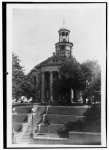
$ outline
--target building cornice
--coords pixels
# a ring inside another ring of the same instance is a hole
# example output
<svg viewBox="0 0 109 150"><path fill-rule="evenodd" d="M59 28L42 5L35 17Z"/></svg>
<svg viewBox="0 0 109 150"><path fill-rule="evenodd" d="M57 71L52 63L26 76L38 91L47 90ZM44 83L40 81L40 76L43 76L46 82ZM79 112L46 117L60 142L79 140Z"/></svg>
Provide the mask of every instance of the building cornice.
<svg viewBox="0 0 109 150"><path fill-rule="evenodd" d="M67 41L63 42L59 42L55 44L55 48L56 47L60 45L65 45L68 46L66 45L70 46L68 45L73 46L73 43L69 42L65 42Z"/></svg>

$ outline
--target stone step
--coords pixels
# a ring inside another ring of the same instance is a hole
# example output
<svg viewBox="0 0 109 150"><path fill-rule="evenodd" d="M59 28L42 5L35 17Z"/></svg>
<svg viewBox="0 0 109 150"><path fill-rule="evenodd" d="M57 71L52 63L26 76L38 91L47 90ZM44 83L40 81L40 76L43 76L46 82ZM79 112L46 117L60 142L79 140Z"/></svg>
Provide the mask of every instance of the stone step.
<svg viewBox="0 0 109 150"><path fill-rule="evenodd" d="M51 125L40 124L39 131L38 132L39 134L44 133L57 133L57 131L65 127L64 124L49 124Z"/></svg>
<svg viewBox="0 0 109 150"><path fill-rule="evenodd" d="M29 139L30 139L30 135L26 135L28 136L23 136L22 140Z"/></svg>
<svg viewBox="0 0 109 150"><path fill-rule="evenodd" d="M56 134L36 134L33 139L32 145L33 144L37 144L35 143L40 144L54 144L52 145L57 144L68 144L68 140L70 139L66 138L61 138Z"/></svg>
<svg viewBox="0 0 109 150"><path fill-rule="evenodd" d="M28 143L32 140L30 139L23 139L25 140L20 140L19 143L24 142L22 143L28 142Z"/></svg>
<svg viewBox="0 0 109 150"><path fill-rule="evenodd" d="M68 138L61 138L56 134L35 134L34 138L32 139L29 137L28 139L24 137L22 137L24 138L19 141L17 141L17 144L64 144L66 140L67 142Z"/></svg>
<svg viewBox="0 0 109 150"><path fill-rule="evenodd" d="M23 136L22 134L22 138L21 136L20 140L17 140L17 143L24 143L28 142L28 144L31 140L30 135L30 133L26 133L25 135L25 132Z"/></svg>
<svg viewBox="0 0 109 150"><path fill-rule="evenodd" d="M31 139L30 138L28 139L20 139L22 140L15 142L18 144L27 144L31 143Z"/></svg>
<svg viewBox="0 0 109 150"><path fill-rule="evenodd" d="M87 133L83 133L73 132L72 134L72 138L70 134L69 138L60 138L59 135L55 134L35 134L33 138L34 139L27 138L29 139L23 139L17 142L17 144L50 144L54 145L56 144L60 144L65 145L63 144L69 145L73 144L74 145L101 145L101 138L99 134L96 135L95 132L93 135L92 132L89 136L89 132L87 136ZM97 137L98 136L100 137Z"/></svg>
<svg viewBox="0 0 109 150"><path fill-rule="evenodd" d="M69 115L65 115L53 114L45 114L43 117L43 123L46 124L64 124L69 122L70 121L75 122L79 120L83 120L84 116Z"/></svg>
<svg viewBox="0 0 109 150"><path fill-rule="evenodd" d="M30 144L30 141L25 141L27 142L23 141L19 141L21 142L17 142L16 144Z"/></svg>
<svg viewBox="0 0 109 150"><path fill-rule="evenodd" d="M35 133L34 138L45 139L51 139L49 138L53 139L57 139L60 140L65 139L69 139L67 138L60 138L58 134L56 133L47 133L43 134L36 134Z"/></svg>
<svg viewBox="0 0 109 150"><path fill-rule="evenodd" d="M81 133L76 132L72 134L74 134L71 139L70 137L68 138L61 138L56 134L50 134L40 135L36 135L34 136L32 144L51 144L55 145L56 144L60 144L65 145L63 144L70 145L101 145L101 139L100 134L98 138L96 135L93 135L93 138L92 135L85 136L87 135L84 135L88 133L82 133L85 134L80 136Z"/></svg>
<svg viewBox="0 0 109 150"><path fill-rule="evenodd" d="M49 138L50 139L36 138L35 138L35 140L34 138L31 144L37 144L44 145L42 144L47 145L58 145L56 144L63 145L68 145L69 144L69 140L63 139L62 140L56 139L51 138L53 139Z"/></svg>
<svg viewBox="0 0 109 150"><path fill-rule="evenodd" d="M47 109L47 114L53 114L68 115L73 115L82 116L84 113L84 111L85 113L88 108L88 106L48 106Z"/></svg>

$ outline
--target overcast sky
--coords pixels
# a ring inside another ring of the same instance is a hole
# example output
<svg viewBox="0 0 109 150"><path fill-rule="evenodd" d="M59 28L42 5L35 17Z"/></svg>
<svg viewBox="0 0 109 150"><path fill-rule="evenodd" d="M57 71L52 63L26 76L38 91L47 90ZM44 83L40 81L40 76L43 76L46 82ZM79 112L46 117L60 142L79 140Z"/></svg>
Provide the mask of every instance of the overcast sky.
<svg viewBox="0 0 109 150"><path fill-rule="evenodd" d="M82 62L88 59L91 60L98 60L99 65L103 65L102 64L103 59L105 59L105 54L106 48L105 50L106 37L105 26L106 28L105 20L106 16L105 15L105 4L62 4L56 4L52 5L44 4L24 5L22 3L22 7L18 6L12 9L12 49L19 57L22 63L21 63L25 68L25 72L27 73L37 64L51 56L54 51L55 53L55 43L59 41L59 37L58 32L59 28L61 28L63 24L63 20L67 21L66 22L66 27L71 31L70 34L70 41L74 44L72 52L73 56L80 62Z"/></svg>

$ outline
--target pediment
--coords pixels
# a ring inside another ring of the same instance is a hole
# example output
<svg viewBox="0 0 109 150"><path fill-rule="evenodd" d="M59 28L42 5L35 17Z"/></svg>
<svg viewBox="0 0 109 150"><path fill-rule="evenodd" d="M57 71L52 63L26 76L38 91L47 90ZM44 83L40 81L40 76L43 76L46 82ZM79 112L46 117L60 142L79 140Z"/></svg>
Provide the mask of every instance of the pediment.
<svg viewBox="0 0 109 150"><path fill-rule="evenodd" d="M59 66L63 61L63 59L57 56L53 56L51 57L50 57L44 61L39 64L36 65L28 74L28 75L34 72L35 74L38 70L39 72L41 68L43 66Z"/></svg>
<svg viewBox="0 0 109 150"><path fill-rule="evenodd" d="M40 62L40 66L45 66L54 65L58 65L62 63L62 59L58 58L60 57L54 56L52 57L51 57L41 63Z"/></svg>

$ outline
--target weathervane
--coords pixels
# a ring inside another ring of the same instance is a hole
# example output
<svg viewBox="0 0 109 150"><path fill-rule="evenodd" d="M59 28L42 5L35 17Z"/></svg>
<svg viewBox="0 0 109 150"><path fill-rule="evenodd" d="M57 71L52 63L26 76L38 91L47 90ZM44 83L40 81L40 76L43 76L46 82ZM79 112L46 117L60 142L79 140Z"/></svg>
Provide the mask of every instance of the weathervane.
<svg viewBox="0 0 109 150"><path fill-rule="evenodd" d="M65 25L66 21L64 19L63 21L63 25Z"/></svg>

